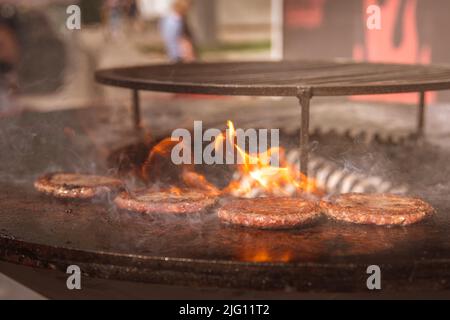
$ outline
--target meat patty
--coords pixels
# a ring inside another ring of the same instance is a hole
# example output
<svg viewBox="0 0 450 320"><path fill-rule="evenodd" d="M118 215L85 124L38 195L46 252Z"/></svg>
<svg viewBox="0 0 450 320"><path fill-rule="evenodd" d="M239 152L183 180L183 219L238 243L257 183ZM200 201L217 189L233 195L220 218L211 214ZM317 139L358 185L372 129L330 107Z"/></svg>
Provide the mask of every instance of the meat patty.
<svg viewBox="0 0 450 320"><path fill-rule="evenodd" d="M326 215L336 220L359 224L390 225L409 225L420 221L433 214L434 210L432 206L420 199L390 194L375 194L350 193L335 196L326 201L322 201L320 205Z"/></svg>
<svg viewBox="0 0 450 320"><path fill-rule="evenodd" d="M148 189L144 189L131 193L127 192L123 192L115 199L115 203L120 209L149 214L158 213L185 214L201 212L215 205L217 199L215 196L209 195L200 191L183 190L175 192L169 190L163 191L153 191Z"/></svg>
<svg viewBox="0 0 450 320"><path fill-rule="evenodd" d="M109 193L119 191L123 186L122 181L114 178L104 176L69 173L50 173L39 178L35 181L34 185L37 190L41 192L58 198L77 199L88 199Z"/></svg>
<svg viewBox="0 0 450 320"><path fill-rule="evenodd" d="M236 225L251 227L270 229L280 229L297 227L311 222L320 216L320 209L317 203L307 200L299 198L289 198L285 197L281 198L271 197L266 198L244 199L233 200L219 209L218 213L218 217L224 222Z"/></svg>

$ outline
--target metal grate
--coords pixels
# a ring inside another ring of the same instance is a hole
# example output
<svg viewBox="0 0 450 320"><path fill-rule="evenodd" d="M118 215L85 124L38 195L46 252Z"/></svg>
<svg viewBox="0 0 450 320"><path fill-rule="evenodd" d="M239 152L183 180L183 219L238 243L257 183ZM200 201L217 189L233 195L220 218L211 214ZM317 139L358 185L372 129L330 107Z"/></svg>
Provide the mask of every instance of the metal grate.
<svg viewBox="0 0 450 320"><path fill-rule="evenodd" d="M413 92L450 89L450 68L439 66L405 65L399 64L381 64L346 62L300 61L285 61L281 62L245 62L223 63L206 63L142 66L97 71L96 76L97 81L104 84L140 90L227 95L290 96L299 96L299 88L311 88L313 96L325 96L392 93L397 92Z"/></svg>

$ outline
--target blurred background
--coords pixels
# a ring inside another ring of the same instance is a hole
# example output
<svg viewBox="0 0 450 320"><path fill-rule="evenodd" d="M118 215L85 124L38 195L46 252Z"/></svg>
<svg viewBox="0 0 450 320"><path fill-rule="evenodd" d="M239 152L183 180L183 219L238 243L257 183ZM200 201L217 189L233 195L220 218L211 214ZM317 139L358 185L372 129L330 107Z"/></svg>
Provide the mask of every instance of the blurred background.
<svg viewBox="0 0 450 320"><path fill-rule="evenodd" d="M78 1L54 0L10 1L0 0L0 60L2 76L2 95L1 110L10 109L12 103L34 110L50 110L86 106L102 103L109 94L93 82L93 73L97 68L166 62L170 61L162 35L161 20L168 16L172 15L177 1L167 0L84 0ZM205 61L216 60L269 59L271 55L271 0L240 1L236 0L194 0L188 1L187 18L192 41L195 46L197 60ZM65 12L70 4L77 4L81 9L81 30L69 30L66 26L66 21L70 15ZM14 101L6 101L5 94L13 94ZM121 95L119 91L111 100L116 102Z"/></svg>
<svg viewBox="0 0 450 320"><path fill-rule="evenodd" d="M177 27L182 28L180 36L185 36L183 61L252 60L312 58L316 59L345 58L359 60L410 63L450 63L450 45L444 39L448 24L449 1L385 0L210 0L177 1L169 0L0 0L0 110L3 114L23 108L42 111L98 105L116 104L129 98L129 94L116 89L114 93L95 84L92 73L98 68L167 62L177 60L170 45ZM381 30L370 30L366 27L367 7L376 3L381 9ZM81 10L81 29L70 30L65 24L70 16L66 9L75 3ZM415 103L418 97L414 94L376 97L378 99L404 103ZM449 94L440 94L438 99L449 100ZM430 95L431 102L436 101L436 96ZM182 17L180 22L174 16Z"/></svg>

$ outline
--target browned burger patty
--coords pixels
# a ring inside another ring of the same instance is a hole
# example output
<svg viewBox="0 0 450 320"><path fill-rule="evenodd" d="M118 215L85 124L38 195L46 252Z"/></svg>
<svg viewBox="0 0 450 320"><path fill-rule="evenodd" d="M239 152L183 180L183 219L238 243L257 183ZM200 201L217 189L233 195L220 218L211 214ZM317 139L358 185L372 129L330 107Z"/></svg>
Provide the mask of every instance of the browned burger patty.
<svg viewBox="0 0 450 320"><path fill-rule="evenodd" d="M239 199L230 202L219 209L218 213L218 217L224 222L236 225L259 228L276 229L291 228L306 224L312 221L320 216L320 207L314 202L298 198L273 198Z"/></svg>
<svg viewBox="0 0 450 320"><path fill-rule="evenodd" d="M349 193L332 197L327 201L321 201L321 207L326 215L334 219L347 222L361 224L390 225L408 225L418 222L431 215L434 211L433 207L427 203L419 199L389 194L375 194Z"/></svg>
<svg viewBox="0 0 450 320"><path fill-rule="evenodd" d="M185 214L201 212L215 205L217 198L199 191L183 190L181 192L163 191L154 191L146 189L133 192L134 193L123 192L115 199L115 203L119 208L132 211L149 214L158 213L162 213Z"/></svg>
<svg viewBox="0 0 450 320"><path fill-rule="evenodd" d="M123 186L122 181L114 178L102 176L71 173L49 173L37 179L34 184L35 188L40 192L60 198L77 199L89 199L91 198L120 190Z"/></svg>

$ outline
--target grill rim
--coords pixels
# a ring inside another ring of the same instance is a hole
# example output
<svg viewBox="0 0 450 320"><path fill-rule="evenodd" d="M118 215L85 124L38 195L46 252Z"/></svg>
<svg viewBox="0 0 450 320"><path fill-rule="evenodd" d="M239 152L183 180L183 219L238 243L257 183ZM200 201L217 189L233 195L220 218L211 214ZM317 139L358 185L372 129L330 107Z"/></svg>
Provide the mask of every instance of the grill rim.
<svg viewBox="0 0 450 320"><path fill-rule="evenodd" d="M121 68L102 69L95 72L95 80L100 84L137 90L155 91L173 93L183 93L240 96L264 96L297 97L301 88L309 88L313 96L337 96L379 94L402 93L429 91L450 90L450 67L441 65L422 65L369 63L334 61L309 61L305 60L287 61L269 61L174 64L166 64L144 65ZM250 85L252 77L264 77L268 66L288 66L290 65L307 68L319 63L316 70L303 70L302 74L322 74L325 80L327 76L327 68L334 67L351 68L356 68L357 74L338 73L334 84L319 83L317 79L313 81L307 79L280 84L279 75L275 75L264 83ZM231 73L228 79L214 83L208 81L208 71L226 70L231 67L244 66L260 67L258 71L253 73L244 73L244 78L238 81L233 78ZM194 76L194 70L199 67L204 69L206 76L190 81L176 79L171 81L158 79L162 77L171 78L173 74L163 75L169 70L188 72L179 76L180 78L189 79L189 75ZM384 70L380 70L375 79L371 80L360 78L360 73L372 73L378 68L393 69L394 74L386 78ZM432 77L440 77L437 79L420 80L423 76ZM146 76L141 75L145 69ZM405 72L413 73L406 76ZM245 80L245 75L251 78Z"/></svg>

